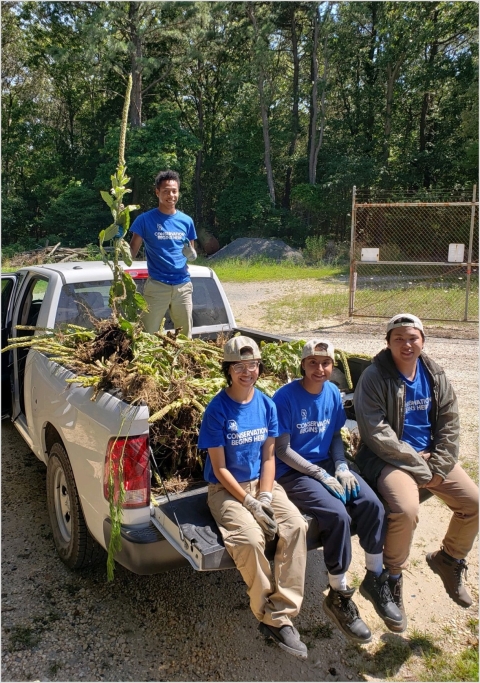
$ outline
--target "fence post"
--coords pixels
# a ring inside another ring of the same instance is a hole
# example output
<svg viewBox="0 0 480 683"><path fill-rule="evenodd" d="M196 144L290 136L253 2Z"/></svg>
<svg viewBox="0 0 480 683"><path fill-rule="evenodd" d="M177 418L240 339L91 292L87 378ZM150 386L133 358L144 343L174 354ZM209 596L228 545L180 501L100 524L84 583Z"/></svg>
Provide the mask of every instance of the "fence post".
<svg viewBox="0 0 480 683"><path fill-rule="evenodd" d="M470 232L468 254L467 269L466 292L465 310L464 317L464 321L468 321L468 311L469 297L471 276L472 262L472 255L473 239L475 218L476 206L476 183L473 187L473 192L471 214L471 219Z"/></svg>
<svg viewBox="0 0 480 683"><path fill-rule="evenodd" d="M350 259L350 269L349 292L349 318L351 319L353 315L355 299L356 281L355 243L356 223L356 186L353 186L352 193L351 225L351 236Z"/></svg>

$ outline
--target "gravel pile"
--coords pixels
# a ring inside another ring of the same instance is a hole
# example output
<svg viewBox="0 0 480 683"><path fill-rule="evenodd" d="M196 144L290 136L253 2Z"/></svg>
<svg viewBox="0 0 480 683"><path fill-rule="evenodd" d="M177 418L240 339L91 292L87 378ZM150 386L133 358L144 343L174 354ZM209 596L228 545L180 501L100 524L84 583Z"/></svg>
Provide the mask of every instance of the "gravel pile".
<svg viewBox="0 0 480 683"><path fill-rule="evenodd" d="M303 257L301 251L293 249L281 240L277 239L247 238L238 238L209 257L209 260L231 259L235 258L246 259L250 259L262 257L279 261L288 260L299 262L303 262Z"/></svg>

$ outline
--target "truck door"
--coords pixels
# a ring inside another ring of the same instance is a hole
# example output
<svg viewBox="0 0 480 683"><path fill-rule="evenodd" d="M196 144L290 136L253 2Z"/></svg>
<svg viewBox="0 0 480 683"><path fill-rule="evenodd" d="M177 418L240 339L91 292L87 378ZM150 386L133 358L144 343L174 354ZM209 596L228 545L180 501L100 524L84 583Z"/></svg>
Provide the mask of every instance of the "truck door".
<svg viewBox="0 0 480 683"><path fill-rule="evenodd" d="M15 274L2 275L1 312L1 348L4 349L11 334L11 319L16 281L17 279ZM12 366L12 358L11 352L2 354L1 359L1 413L2 419L10 415L12 410L12 393L11 388Z"/></svg>
<svg viewBox="0 0 480 683"><path fill-rule="evenodd" d="M42 307L44 298L49 282L48 278L35 273L23 283L20 289L11 319L11 337L31 336L34 332L30 330L17 330L15 326L36 326ZM25 404L24 387L26 363L30 348L26 347L12 350L13 364L13 392L12 419L16 420L20 415L25 415Z"/></svg>

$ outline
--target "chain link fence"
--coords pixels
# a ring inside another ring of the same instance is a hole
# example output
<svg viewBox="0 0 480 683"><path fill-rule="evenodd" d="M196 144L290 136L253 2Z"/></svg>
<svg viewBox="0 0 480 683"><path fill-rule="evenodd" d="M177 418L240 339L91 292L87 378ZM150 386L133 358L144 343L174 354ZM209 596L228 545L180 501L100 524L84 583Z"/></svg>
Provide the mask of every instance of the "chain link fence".
<svg viewBox="0 0 480 683"><path fill-rule="evenodd" d="M428 193L428 200L417 193L397 195L391 193L353 190L350 264L349 317L362 317L389 318L400 312L410 312L425 320L478 321L479 315L478 278L479 244L478 204L474 185L472 198L459 191Z"/></svg>

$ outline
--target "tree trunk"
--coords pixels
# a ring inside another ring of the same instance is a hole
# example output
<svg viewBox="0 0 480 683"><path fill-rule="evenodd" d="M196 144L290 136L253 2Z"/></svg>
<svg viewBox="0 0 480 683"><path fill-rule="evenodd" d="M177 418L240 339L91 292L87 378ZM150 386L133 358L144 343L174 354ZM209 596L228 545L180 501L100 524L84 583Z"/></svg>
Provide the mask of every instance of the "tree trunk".
<svg viewBox="0 0 480 683"><path fill-rule="evenodd" d="M377 1L369 3L371 11L371 20L372 24L370 40L370 46L368 55L368 59L365 65L365 75L368 86L367 93L367 111L365 133L365 137L368 142L368 151L372 151L374 140L375 113L374 110L374 88L377 78L377 68L375 64L375 52L377 48L377 10L378 12Z"/></svg>
<svg viewBox="0 0 480 683"><path fill-rule="evenodd" d="M392 68L390 62L387 66L387 77L386 100L386 105L384 129L383 158L387 165L390 153L390 141L392 117L394 87L403 61L403 57L401 57Z"/></svg>
<svg viewBox="0 0 480 683"><path fill-rule="evenodd" d="M312 82L310 116L309 139L309 153L308 180L310 184L315 184L316 176L316 169L313 168L313 161L315 152L316 140L316 133L318 114L318 103L317 99L318 93L318 61L317 57L318 45L319 23L318 16L318 8L316 5L313 20L313 39L311 63L311 78Z"/></svg>
<svg viewBox="0 0 480 683"><path fill-rule="evenodd" d="M318 68L318 56L317 58L319 39L319 7L316 5L313 23L313 41L311 66L312 78L311 105L310 120L309 143L309 183L313 185L316 183L316 172L319 152L323 143L323 139L325 123L325 96L328 71L327 42L328 34L326 30L324 32L324 41L323 48L324 52L323 85L320 107L321 113L321 123L317 138L317 130L319 113L318 106L318 83L319 79ZM331 7L330 4L322 21L324 29L326 24Z"/></svg>
<svg viewBox="0 0 480 683"><path fill-rule="evenodd" d="M419 136L419 148L421 154L426 152L429 144L433 142L433 132L428 121L428 116L433 107L434 95L430 90L434 62L437 55L439 46L436 37L431 44L427 47L426 52L430 46L427 62L427 74L421 110ZM429 167L426 159L424 164L423 181L424 188L429 188L432 180ZM438 20L439 10L435 9L432 13L432 21L435 26Z"/></svg>
<svg viewBox="0 0 480 683"><path fill-rule="evenodd" d="M291 206L291 179L293 167L292 161L296 148L299 131L299 68L298 39L296 31L296 20L295 13L296 7L293 3L291 6L291 34L293 67L293 79L292 90L293 98L292 121L292 137L288 151L289 161L286 172L283 200L282 204L284 208L290 210Z"/></svg>
<svg viewBox="0 0 480 683"><path fill-rule="evenodd" d="M272 204L275 205L276 200L275 195L274 181L271 160L271 150L269 130L267 108L265 100L264 87L264 70L259 60L257 58L258 66L258 85L262 122L264 145L264 160L267 176L267 180L269 192ZM258 45L258 27L253 8L253 3L249 3L247 8L249 16L254 28L255 38L255 50Z"/></svg>
<svg viewBox="0 0 480 683"><path fill-rule="evenodd" d="M142 58L142 39L138 31L138 16L140 8L138 3L134 2L130 2L129 9L129 18L130 30L132 38L131 64L132 84L130 112L130 121L132 128L140 127L142 122L142 66L141 62Z"/></svg>

